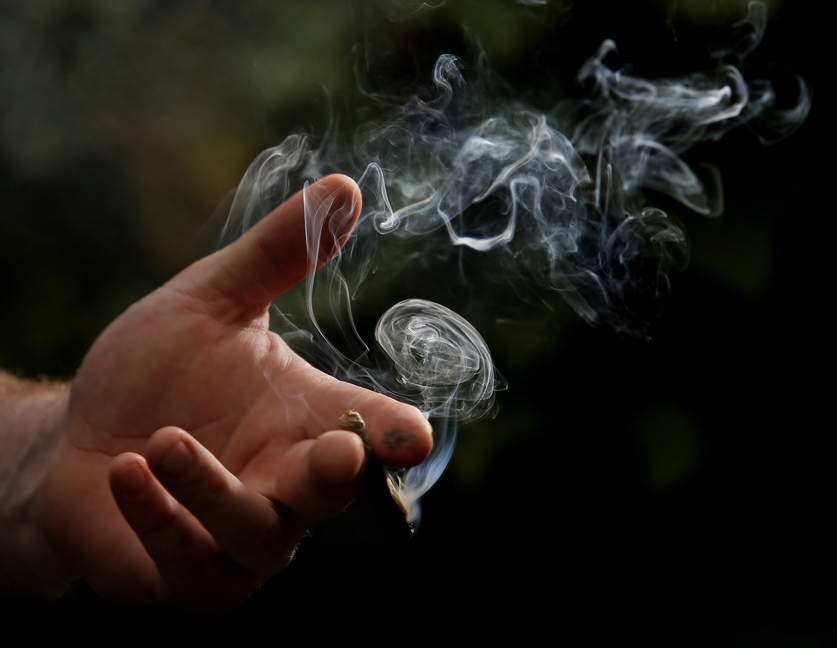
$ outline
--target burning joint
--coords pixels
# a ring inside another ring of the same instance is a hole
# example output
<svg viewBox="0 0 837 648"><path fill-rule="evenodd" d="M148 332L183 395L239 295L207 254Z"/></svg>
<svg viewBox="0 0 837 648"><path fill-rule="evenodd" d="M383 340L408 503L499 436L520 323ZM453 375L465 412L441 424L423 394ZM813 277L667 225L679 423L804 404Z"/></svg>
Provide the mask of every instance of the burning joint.
<svg viewBox="0 0 837 648"><path fill-rule="evenodd" d="M341 429L356 433L362 439L367 460L366 479L362 496L371 506L382 529L387 536L398 537L410 537L415 529L409 520L407 508L401 498L395 485L374 453L364 421L358 412L348 409L340 418Z"/></svg>

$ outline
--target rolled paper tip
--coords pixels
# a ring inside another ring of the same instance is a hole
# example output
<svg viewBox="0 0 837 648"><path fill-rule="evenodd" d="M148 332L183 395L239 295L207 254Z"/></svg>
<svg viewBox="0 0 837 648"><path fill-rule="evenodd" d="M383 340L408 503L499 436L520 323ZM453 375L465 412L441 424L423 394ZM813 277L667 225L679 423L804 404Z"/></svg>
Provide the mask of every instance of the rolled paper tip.
<svg viewBox="0 0 837 648"><path fill-rule="evenodd" d="M387 537L411 537L414 532L414 527L410 521L407 509L395 485L374 453L363 418L359 413L353 410L347 410L340 418L340 428L355 433L361 437L367 458L366 481L361 497L367 501L372 509L382 530Z"/></svg>
<svg viewBox="0 0 837 648"><path fill-rule="evenodd" d="M365 424L364 420L358 412L352 410L348 410L340 417L340 425L343 430L354 432L360 436L363 442L365 452L368 458L373 458L374 454Z"/></svg>

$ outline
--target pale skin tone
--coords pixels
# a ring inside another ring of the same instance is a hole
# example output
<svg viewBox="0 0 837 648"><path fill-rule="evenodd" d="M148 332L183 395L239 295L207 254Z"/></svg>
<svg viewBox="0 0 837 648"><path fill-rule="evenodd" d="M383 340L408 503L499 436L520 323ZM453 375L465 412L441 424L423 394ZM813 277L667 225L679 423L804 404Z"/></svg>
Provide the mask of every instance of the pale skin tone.
<svg viewBox="0 0 837 648"><path fill-rule="evenodd" d="M56 447L24 501L25 532L32 555L0 556L11 579L24 573L47 585L80 578L105 598L133 604L160 604L199 609L227 609L242 603L255 588L287 566L302 535L315 523L344 509L359 492L366 460L360 437L339 429L339 417L348 409L358 410L365 419L375 454L387 465L405 467L419 464L431 450L431 428L417 409L324 375L303 361L268 326L269 304L334 255L349 236L360 212L360 192L350 179L333 175L308 188L307 200L329 216L313 230L323 236L314 257L307 255L302 194L297 194L232 245L194 264L129 309L98 338L85 359L70 389L41 387L0 415L19 439L26 439L27 425L54 439Z"/></svg>

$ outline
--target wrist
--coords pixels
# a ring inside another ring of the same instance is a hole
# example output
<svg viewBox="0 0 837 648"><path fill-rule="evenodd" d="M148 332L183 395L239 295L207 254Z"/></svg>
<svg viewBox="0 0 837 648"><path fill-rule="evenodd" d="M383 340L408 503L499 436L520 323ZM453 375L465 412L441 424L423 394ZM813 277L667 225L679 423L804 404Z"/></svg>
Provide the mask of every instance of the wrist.
<svg viewBox="0 0 837 648"><path fill-rule="evenodd" d="M0 460L0 599L35 598L54 598L65 592L70 581L70 575L52 549L44 531L44 512L41 495L44 483L63 441L61 425L65 415L69 391L66 385L25 382L3 375L0 381L0 432L4 453Z"/></svg>

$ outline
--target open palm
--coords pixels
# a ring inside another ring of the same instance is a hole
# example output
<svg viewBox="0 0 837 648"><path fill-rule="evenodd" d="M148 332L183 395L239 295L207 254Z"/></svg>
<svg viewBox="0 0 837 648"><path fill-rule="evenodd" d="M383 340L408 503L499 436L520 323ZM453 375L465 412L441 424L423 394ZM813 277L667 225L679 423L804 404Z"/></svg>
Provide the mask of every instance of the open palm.
<svg viewBox="0 0 837 648"><path fill-rule="evenodd" d="M365 457L360 437L339 429L339 416L349 408L363 413L377 457L390 466L412 466L424 460L431 446L430 427L417 409L325 375L308 365L267 327L270 303L337 253L355 225L360 207L359 190L349 178L333 175L297 194L232 245L192 265L125 313L102 334L88 354L73 385L63 422L67 436L43 489L42 501L47 539L70 574L83 578L102 595L126 602L170 604L198 608L226 608L240 603L255 587L287 565L302 534L318 520L341 511L357 493L362 483Z"/></svg>

